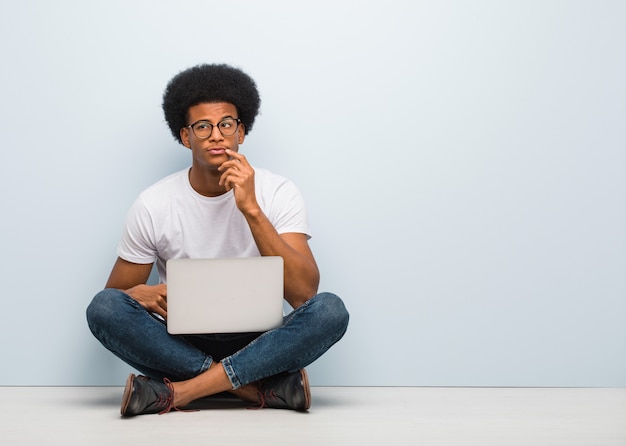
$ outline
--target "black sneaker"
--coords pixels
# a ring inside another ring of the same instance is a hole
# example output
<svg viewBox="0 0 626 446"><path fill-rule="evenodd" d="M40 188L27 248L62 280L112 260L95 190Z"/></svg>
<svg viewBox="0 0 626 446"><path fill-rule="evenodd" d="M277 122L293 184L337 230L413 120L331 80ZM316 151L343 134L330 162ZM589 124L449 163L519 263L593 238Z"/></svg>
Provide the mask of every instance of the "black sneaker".
<svg viewBox="0 0 626 446"><path fill-rule="evenodd" d="M261 407L281 409L288 409L300 411L305 411L309 409L311 400L308 379L305 369L300 369L299 371L289 374L282 374L271 377L261 381L259 394L260 403Z"/></svg>
<svg viewBox="0 0 626 446"><path fill-rule="evenodd" d="M137 376L130 374L127 380L121 405L121 416L131 416L143 414L166 413L175 408L172 403L174 394L173 387L170 381L165 378L163 382L159 382L143 376Z"/></svg>

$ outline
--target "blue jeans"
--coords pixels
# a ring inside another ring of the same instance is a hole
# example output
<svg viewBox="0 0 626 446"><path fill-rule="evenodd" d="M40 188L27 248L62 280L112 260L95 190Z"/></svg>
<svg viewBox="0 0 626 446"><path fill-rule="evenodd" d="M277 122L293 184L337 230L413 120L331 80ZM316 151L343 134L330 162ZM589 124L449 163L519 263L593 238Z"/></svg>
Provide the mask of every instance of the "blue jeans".
<svg viewBox="0 0 626 446"><path fill-rule="evenodd" d="M294 372L310 364L324 353L343 336L347 328L349 315L341 299L332 293L320 293L286 316L281 327L262 333L203 335L186 336L169 334L163 321L156 318L127 294L117 289L105 289L95 296L87 309L87 322L94 336L110 351L143 374L155 379L167 378L173 381L190 379L207 370L215 360L221 362L232 384L233 389L258 380L285 372Z"/></svg>

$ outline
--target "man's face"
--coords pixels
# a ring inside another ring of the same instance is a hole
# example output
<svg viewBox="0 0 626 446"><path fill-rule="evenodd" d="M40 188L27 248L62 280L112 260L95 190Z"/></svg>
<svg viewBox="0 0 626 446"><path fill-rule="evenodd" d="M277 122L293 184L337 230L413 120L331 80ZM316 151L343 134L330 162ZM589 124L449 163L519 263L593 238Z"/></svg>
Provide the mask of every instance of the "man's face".
<svg viewBox="0 0 626 446"><path fill-rule="evenodd" d="M191 128L185 126L180 132L183 144L192 150L193 164L201 168L217 169L221 164L230 158L224 150L228 148L238 153L238 146L243 143L245 136L243 124L234 123L237 127L235 133L229 136L224 136L218 128L219 123L228 118L234 119L238 118L237 108L232 103L203 103L189 107L187 115L187 124L191 125L202 121L213 125L212 133L205 139L198 138Z"/></svg>

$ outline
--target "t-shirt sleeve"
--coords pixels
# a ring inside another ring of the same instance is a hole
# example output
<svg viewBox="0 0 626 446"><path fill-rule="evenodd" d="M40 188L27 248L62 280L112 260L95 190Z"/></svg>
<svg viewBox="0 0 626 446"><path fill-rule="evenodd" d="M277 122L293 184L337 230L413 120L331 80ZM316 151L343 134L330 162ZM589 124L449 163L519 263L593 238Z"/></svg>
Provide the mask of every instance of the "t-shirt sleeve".
<svg viewBox="0 0 626 446"><path fill-rule="evenodd" d="M287 180L277 189L274 197L270 219L276 230L279 234L288 233L302 233L311 239L311 233L304 201L302 194L292 182Z"/></svg>
<svg viewBox="0 0 626 446"><path fill-rule="evenodd" d="M121 239L118 245L117 255L125 260L133 263L144 264L153 263L157 257L157 253L153 221L149 211L140 196L132 205L127 214Z"/></svg>

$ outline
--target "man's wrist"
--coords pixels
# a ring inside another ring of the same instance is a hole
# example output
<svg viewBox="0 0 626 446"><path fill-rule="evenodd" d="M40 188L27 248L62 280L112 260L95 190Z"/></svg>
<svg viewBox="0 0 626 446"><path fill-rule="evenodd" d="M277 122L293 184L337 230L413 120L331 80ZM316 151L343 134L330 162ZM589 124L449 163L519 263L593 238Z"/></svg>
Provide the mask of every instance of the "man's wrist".
<svg viewBox="0 0 626 446"><path fill-rule="evenodd" d="M243 212L244 216L248 219L252 219L257 220L263 217L263 213L260 207L256 207L252 208Z"/></svg>

